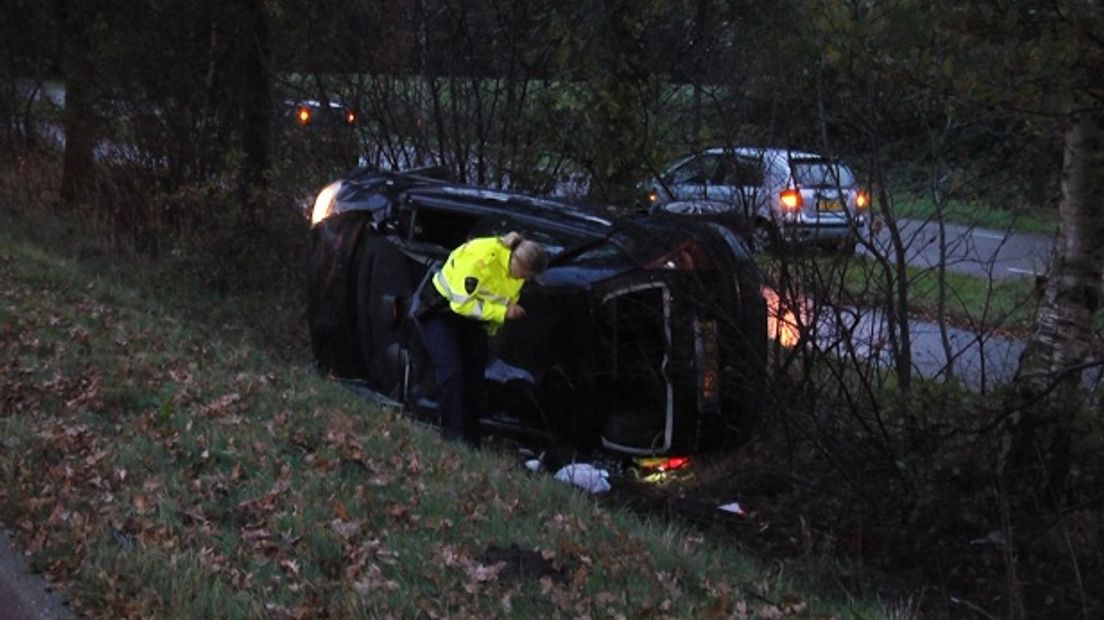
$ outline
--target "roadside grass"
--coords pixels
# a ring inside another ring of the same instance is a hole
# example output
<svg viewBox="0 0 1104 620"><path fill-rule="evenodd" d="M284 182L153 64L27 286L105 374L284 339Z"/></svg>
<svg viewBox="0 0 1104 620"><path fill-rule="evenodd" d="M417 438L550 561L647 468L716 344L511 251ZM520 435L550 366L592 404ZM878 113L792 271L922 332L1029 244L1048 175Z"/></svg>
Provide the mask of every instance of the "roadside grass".
<svg viewBox="0 0 1104 620"><path fill-rule="evenodd" d="M858 255L846 259L796 256L787 258L788 263L784 266L777 257L761 257L756 261L768 284L777 290L782 279L803 282L797 289L816 299L858 309L884 308L891 296L896 295L896 267L887 273L878 262L866 256ZM1000 330L1014 334L1025 334L1032 326L1039 302L1039 293L1033 280L1028 278L983 279L947 270L944 275L946 289L944 315L949 325L986 330ZM929 268L906 267L909 315L915 318L934 321L939 320L939 278L937 270Z"/></svg>
<svg viewBox="0 0 1104 620"><path fill-rule="evenodd" d="M998 209L978 203L958 200L951 200L944 206L943 215L946 222L997 230L1004 230L1055 235L1058 229L1058 217L1055 211L1019 209L1015 210ZM936 213L935 203L929 198L910 192L895 192L893 203L893 217L918 220L934 220Z"/></svg>
<svg viewBox="0 0 1104 620"><path fill-rule="evenodd" d="M76 610L91 617L582 617L776 617L780 616L893 617L895 612L877 603L833 598L807 589L789 569L764 566L719 543L709 543L681 528L604 508L572 487L526 472L506 456L441 442L438 434L386 409L374 408L312 370L302 338L306 325L292 295L215 293L189 289L167 265L119 264L91 249L74 258L61 242L44 246L14 233L25 228L6 222L0 229L0 423L5 446L0 468L0 517L48 579L70 592Z"/></svg>
<svg viewBox="0 0 1104 620"><path fill-rule="evenodd" d="M1010 278L989 280L946 270L944 277L946 290L944 312L949 323L961 326L988 328L1000 328L1021 333L1031 328L1039 301L1034 280L1026 278ZM882 307L888 293L895 290L896 271L887 275L876 262L864 257L857 257L844 263L845 272L842 280L847 297L862 301L865 305ZM910 315L933 320L938 319L940 286L937 270L929 268L906 267Z"/></svg>

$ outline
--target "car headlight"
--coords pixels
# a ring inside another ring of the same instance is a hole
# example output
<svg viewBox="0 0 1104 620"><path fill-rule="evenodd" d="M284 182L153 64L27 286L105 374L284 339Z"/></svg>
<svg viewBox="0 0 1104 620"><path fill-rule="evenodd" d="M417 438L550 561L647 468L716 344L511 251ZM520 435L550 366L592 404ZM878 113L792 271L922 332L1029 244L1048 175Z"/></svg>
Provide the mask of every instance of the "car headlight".
<svg viewBox="0 0 1104 620"><path fill-rule="evenodd" d="M342 181L337 181L323 188L316 198L312 212L311 221L312 226L317 224L328 217L333 214L334 205L336 201L336 197L342 186Z"/></svg>

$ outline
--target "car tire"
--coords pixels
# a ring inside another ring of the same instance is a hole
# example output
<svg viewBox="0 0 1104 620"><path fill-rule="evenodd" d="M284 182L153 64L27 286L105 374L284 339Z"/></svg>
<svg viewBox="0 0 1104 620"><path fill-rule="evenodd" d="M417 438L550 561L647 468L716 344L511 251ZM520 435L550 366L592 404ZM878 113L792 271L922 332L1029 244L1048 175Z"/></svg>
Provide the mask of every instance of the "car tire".
<svg viewBox="0 0 1104 620"><path fill-rule="evenodd" d="M843 256L852 256L855 254L857 247L857 240L852 236L850 236L836 245L835 250L836 254Z"/></svg>
<svg viewBox="0 0 1104 620"><path fill-rule="evenodd" d="M755 330L750 327L767 324L767 307L761 293L762 280L761 273L752 261L738 263L735 276L739 287L740 307L738 315L742 332L731 345L736 347L734 360L738 367L738 375L742 378L730 403L739 407L740 413L737 419L729 422L729 430L734 431L736 444L742 444L753 434L759 425L766 402L767 390L767 377L766 373L768 344L766 331Z"/></svg>
<svg viewBox="0 0 1104 620"><path fill-rule="evenodd" d="M757 221L751 232L748 241L749 246L755 254L767 252L775 252L779 250L781 246L781 237L775 225L766 221Z"/></svg>

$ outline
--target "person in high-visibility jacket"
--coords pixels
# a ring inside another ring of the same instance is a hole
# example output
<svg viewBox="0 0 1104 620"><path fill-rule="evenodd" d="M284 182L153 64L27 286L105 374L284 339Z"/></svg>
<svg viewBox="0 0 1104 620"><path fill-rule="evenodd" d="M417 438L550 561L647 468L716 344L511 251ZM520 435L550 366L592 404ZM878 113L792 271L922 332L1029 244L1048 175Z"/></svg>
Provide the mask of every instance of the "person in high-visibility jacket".
<svg viewBox="0 0 1104 620"><path fill-rule="evenodd" d="M487 356L487 337L492 335L508 320L516 320L525 317L525 310L518 303L523 283L543 272L547 264L547 256L541 245L512 232L504 236L472 239L452 251L440 270L431 277L433 291L423 290L421 303L424 310L417 315L417 322L434 366L435 378L441 392L438 407L441 417L442 432L445 438L465 441L476 448L480 443L478 420L482 403L483 374Z"/></svg>

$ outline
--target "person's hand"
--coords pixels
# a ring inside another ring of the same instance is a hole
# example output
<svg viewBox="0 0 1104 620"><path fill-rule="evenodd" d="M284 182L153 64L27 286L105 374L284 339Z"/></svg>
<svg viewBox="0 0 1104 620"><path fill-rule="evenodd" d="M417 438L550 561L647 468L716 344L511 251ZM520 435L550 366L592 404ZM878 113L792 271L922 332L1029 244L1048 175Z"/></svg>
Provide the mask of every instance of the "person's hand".
<svg viewBox="0 0 1104 620"><path fill-rule="evenodd" d="M507 308L505 318L510 320L519 319L525 316L525 309L521 306L514 303L510 303Z"/></svg>

